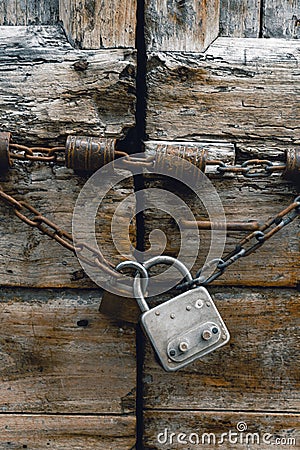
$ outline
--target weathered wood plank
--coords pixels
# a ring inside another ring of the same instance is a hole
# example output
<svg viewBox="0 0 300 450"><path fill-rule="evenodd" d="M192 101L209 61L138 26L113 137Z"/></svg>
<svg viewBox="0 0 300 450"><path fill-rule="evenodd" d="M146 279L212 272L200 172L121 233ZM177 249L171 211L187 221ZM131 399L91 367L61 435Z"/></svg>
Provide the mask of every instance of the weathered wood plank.
<svg viewBox="0 0 300 450"><path fill-rule="evenodd" d="M133 448L135 441L135 418L131 416L122 417L118 416L85 416L81 415L75 416L59 415L61 416L49 415L8 415L4 414L0 416L0 443L1 449L6 450L12 449L19 450L26 448L33 450L49 449L50 450L83 450L87 448L101 450L129 450Z"/></svg>
<svg viewBox="0 0 300 450"><path fill-rule="evenodd" d="M263 3L263 24L262 33L263 37L273 37L296 38L300 38L300 5L298 0L265 0Z"/></svg>
<svg viewBox="0 0 300 450"><path fill-rule="evenodd" d="M41 233L36 229L31 228L16 217L10 207L1 202L0 244L1 252L0 266L1 282L3 286L54 287L96 287L83 271L75 255L71 252ZM2 179L1 185L5 191L21 200L26 200L48 218L68 232L72 232L72 216L77 198L87 179L76 175L71 170L61 166L51 167L42 163L35 163L31 165L16 162L14 168ZM135 241L135 228L134 224L130 227L128 236L128 225L135 214L135 202L132 198L126 205L126 212L123 208L117 209L127 196L133 193L133 180L130 178L112 188L103 201L96 218L95 227L98 245L106 258L115 265L123 259L119 252L125 255L131 254L130 243ZM111 221L114 215L118 223L117 231L113 238L111 230ZM107 281L107 274L99 270L99 279ZM124 177L131 175L128 171L117 172Z"/></svg>
<svg viewBox="0 0 300 450"><path fill-rule="evenodd" d="M297 369L299 349L299 307L300 294L297 290L245 289L209 287L209 290L231 334L231 340L227 345L203 358L203 362L197 361L176 373L168 374L159 367L154 358L152 350L148 343L144 365L144 396L146 409L175 410L213 410L289 412L297 411L299 406L299 379Z"/></svg>
<svg viewBox="0 0 300 450"><path fill-rule="evenodd" d="M57 23L59 14L59 9L58 0L24 0L20 1L12 0L2 0L0 4L0 25L53 25Z"/></svg>
<svg viewBox="0 0 300 450"><path fill-rule="evenodd" d="M129 50L75 51L68 42L60 28L52 27L0 27L1 40L0 47L0 120L2 129L11 131L17 136L30 139L51 142L64 142L67 134L93 135L106 134L120 138L135 122L134 114L135 100L135 71L134 54ZM85 69L79 71L75 63L83 59L86 60Z"/></svg>
<svg viewBox="0 0 300 450"><path fill-rule="evenodd" d="M87 414L91 413L126 414L135 411L136 362L135 357L135 330L108 320L98 312L100 294L99 290L89 291L33 290L12 290L2 289L0 295L1 334L0 371L1 386L0 391L0 408L1 412L70 413Z"/></svg>
<svg viewBox="0 0 300 450"><path fill-rule="evenodd" d="M172 0L167 2L160 0L147 0L145 4L145 28L147 48L151 51L187 51L200 52L207 48L218 35L219 29L219 0L198 1L194 0Z"/></svg>
<svg viewBox="0 0 300 450"><path fill-rule="evenodd" d="M155 450L170 448L174 449L199 448L204 448L208 447L212 449L227 448L234 448L238 450L242 450L246 447L266 450L273 446L296 448L300 439L299 414L273 414L267 412L263 414L242 412L225 412L189 411L183 412L145 411L145 435L144 440L145 448Z"/></svg>
<svg viewBox="0 0 300 450"><path fill-rule="evenodd" d="M59 13L69 40L77 47L85 49L92 49L119 47L135 47L136 12L137 4L136 0L96 0L92 2L88 1L72 0L59 0Z"/></svg>
<svg viewBox="0 0 300 450"><path fill-rule="evenodd" d="M193 275L202 267L210 250L211 240L210 231L199 231L200 239L200 247L196 249L195 232L186 232L185 239L177 225L180 220L186 219L185 213L170 204L169 198L163 195L161 191L171 191L186 204L197 220L208 220L208 212L203 204L210 205L210 199L202 194L201 201L196 195L177 183L156 175L149 174L145 179L145 214L144 212L146 248L149 257L161 252L176 258L181 251L181 258L192 270ZM299 220L291 224L274 236L253 254L241 259L230 267L219 279L215 281L215 284L277 286L297 286L299 282L300 257L299 240ZM270 218L276 215L292 202L296 195L296 191L292 185L274 174L271 178L251 179L240 176L223 177L210 175L211 180L222 202L227 221L233 222L254 220L263 223ZM223 256L233 250L240 240L251 232L227 232L226 243ZM248 148L248 153L242 148L245 159L262 158L268 150L264 148L263 153L256 153L256 147L252 155ZM165 235L165 246L161 234L157 240L151 235L151 249L149 239L150 232L157 229ZM215 220L223 220L220 210L220 216L215 217ZM153 188L159 189L156 193Z"/></svg>
<svg viewBox="0 0 300 450"><path fill-rule="evenodd" d="M150 139L183 140L219 139L225 138L232 142L236 139L270 139L286 142L293 142L299 138L299 108L295 93L299 83L299 42L295 41L269 39L267 40L218 38L204 55L157 53L149 54L148 69L148 87L147 132Z"/></svg>
<svg viewBox="0 0 300 450"><path fill-rule="evenodd" d="M223 36L239 38L245 37L246 38L254 38L259 36L260 20L260 14L261 0L220 0L220 35Z"/></svg>

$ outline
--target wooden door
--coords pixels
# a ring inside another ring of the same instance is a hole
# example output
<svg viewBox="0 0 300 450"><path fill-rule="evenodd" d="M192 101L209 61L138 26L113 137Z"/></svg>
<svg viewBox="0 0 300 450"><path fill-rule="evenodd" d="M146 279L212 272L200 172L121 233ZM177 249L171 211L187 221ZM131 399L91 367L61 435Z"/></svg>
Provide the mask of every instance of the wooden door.
<svg viewBox="0 0 300 450"><path fill-rule="evenodd" d="M1 341L0 448L5 449L130 449L135 445L135 403L136 379L135 330L125 324L119 324L100 315L98 309L102 292L86 276L74 255L36 230L27 227L1 202L1 270ZM121 12L117 17L113 16L111 2L94 2L95 9L76 1L18 1L4 0L0 6L1 62L0 103L1 131L11 131L14 143L49 147L64 144L68 135L105 136L122 139L135 124L135 0L124 2L114 1L114 9ZM50 219L71 232L72 211L78 195L87 178L77 176L63 165L35 162L14 161L12 169L1 177L1 185L6 192L30 203ZM133 191L132 181L115 189L107 205L108 218L125 194ZM118 255L108 241L110 221L105 220L101 226L106 250L111 259Z"/></svg>
<svg viewBox="0 0 300 450"><path fill-rule="evenodd" d="M231 340L228 345L175 374L166 374L157 364L150 346L146 340L143 367L144 448L151 449L217 448L228 449L258 448L267 449L271 443L262 441L264 433L270 433L272 442L282 448L286 445L299 446L299 376L298 357L299 345L297 305L299 301L299 220L263 246L259 251L231 266L209 289L231 333ZM190 29L191 19L198 16L197 4L205 12L204 6L215 2L168 2L172 7L166 15L163 6L166 2L147 0L145 8L146 23L147 73L146 152L151 152L160 145L175 146L180 141L208 148L208 160L218 151L219 159L233 158L236 163L258 158L284 161L284 150L299 146L299 24L299 1L220 1L220 36L204 51L195 28ZM227 220L266 220L288 205L298 193L294 185L277 176L267 178L223 177L210 175L211 179L222 200ZM149 248L148 236L152 229L160 228L168 238L165 253L176 257L181 243L178 228L166 212L166 205L158 199L145 214L145 246ZM193 196L175 185L173 189L200 219L205 219L207 214ZM210 236L208 231L201 231L201 246L198 259L192 270L193 275L204 261ZM245 232L228 232L225 254L244 236ZM148 175L146 186L168 189L168 184ZM258 433L248 444L244 432ZM230 442L229 431L237 433Z"/></svg>
<svg viewBox="0 0 300 450"><path fill-rule="evenodd" d="M174 374L165 373L157 363L147 340L132 325L108 318L98 312L101 294L83 271L74 255L37 231L23 224L5 204L1 204L0 238L1 301L0 364L0 449L122 449L245 448L245 442L212 442L231 430L241 432L237 425L259 435L260 443L252 448L268 449L270 444L261 440L266 433L280 447L299 445L299 399L297 306L299 299L299 220L295 222L263 246L257 253L233 266L209 289L231 333L231 341L226 347ZM68 135L105 136L125 140L124 147L139 151L143 140L146 154L153 154L159 145L183 142L208 148L209 155L233 164L257 157L283 163L286 149L299 145L299 111L297 93L299 89L299 4L295 1L196 1L127 0L84 2L76 0L24 1L3 0L0 6L1 32L0 49L0 103L1 131L11 131L15 142L32 146L63 146ZM1 177L1 187L9 194L31 203L47 217L71 232L72 211L77 197L86 180L61 164L15 161L12 169ZM256 179L210 176L223 202L227 220L267 219L283 209L298 194L294 185L278 176ZM144 226L140 221L132 236L148 248L148 234L158 227L168 236L165 254L177 257L179 240L176 227L167 215L158 210L159 201L144 213ZM106 205L106 214L98 226L107 257L117 264L119 255L110 238L110 219L121 201L141 186L140 180L128 180L112 189ZM197 215L203 213L193 197L174 184L173 189ZM146 172L142 178L146 188L169 188L163 180ZM209 236L205 230L201 234L203 245L193 269L193 275L201 265ZM226 253L246 234L230 232L227 238ZM203 445L194 442L205 433L212 433ZM124 233L124 254L129 244Z"/></svg>

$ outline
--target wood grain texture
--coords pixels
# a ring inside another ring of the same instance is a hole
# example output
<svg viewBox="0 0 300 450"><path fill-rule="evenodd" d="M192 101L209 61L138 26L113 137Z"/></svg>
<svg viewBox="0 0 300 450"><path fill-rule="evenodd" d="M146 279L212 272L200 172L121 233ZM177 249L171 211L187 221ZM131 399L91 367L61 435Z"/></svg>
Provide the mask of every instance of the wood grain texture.
<svg viewBox="0 0 300 450"><path fill-rule="evenodd" d="M185 219L185 211L171 206L169 198L162 195L161 191L153 192L153 188L165 191L170 191L183 201L198 220L208 220L208 212L205 206L210 205L210 192L204 190L199 198L186 187L157 175L149 173L145 178L145 243L148 256L164 253L176 258L181 250L181 258L192 270L193 275L202 267L208 254L212 240L210 231L199 231L200 243L195 263L193 255L197 254L195 234L192 230L183 237L183 232L178 226L180 219ZM282 230L253 254L241 259L232 265L214 284L277 286L297 286L299 282L300 257L299 236L299 219ZM269 218L273 217L291 203L297 194L296 189L288 182L283 180L280 175L258 179L251 179L240 176L223 176L207 173L222 202L227 221L242 221L255 220L263 224ZM283 153L284 149L277 145L271 145L267 142L261 148L259 142L252 146L249 142L238 144L236 162L240 163L245 159L266 158L280 162L284 158ZM239 241L250 232L228 232L224 251L224 255L233 250ZM154 230L158 230L165 235L165 242L160 234L156 240L154 235L149 234ZM217 152L221 155L223 149L225 161L229 154L223 144ZM218 146L215 142L215 150L208 150L208 159L212 159ZM217 213L216 220L222 220L222 210L219 217ZM154 141L147 146L154 147ZM152 153L146 148L148 155Z"/></svg>
<svg viewBox="0 0 300 450"><path fill-rule="evenodd" d="M263 14L262 33L263 37L300 38L300 5L298 0L265 0L263 3Z"/></svg>
<svg viewBox="0 0 300 450"><path fill-rule="evenodd" d="M240 412L225 412L187 411L183 412L171 411L145 411L145 431L144 442L146 450L162 450L168 447L174 449L198 448L225 449L234 448L238 450L243 450L248 445L250 449L256 447L262 450L268 450L271 446L296 448L300 438L299 415L295 414L283 414ZM244 431L238 431L237 426L242 427L244 423L248 428Z"/></svg>
<svg viewBox="0 0 300 450"><path fill-rule="evenodd" d="M220 35L223 36L239 38L256 38L259 36L260 26L260 14L261 0L220 0Z"/></svg>
<svg viewBox="0 0 300 450"><path fill-rule="evenodd" d="M160 0L146 0L145 5L145 29L147 46L149 51L185 51L200 52L207 48L218 35L219 29L219 0L203 0L199 1L193 0L170 0L167 2Z"/></svg>
<svg viewBox="0 0 300 450"><path fill-rule="evenodd" d="M82 269L76 256L71 252L38 231L21 222L7 205L1 202L0 244L1 252L0 266L1 280L2 286L55 287L96 287ZM57 165L53 167L42 163L27 164L16 162L14 167L6 176L2 178L0 183L6 192L15 196L20 200L26 200L47 217L68 232L72 232L72 217L77 198L88 177L76 176L72 170ZM115 265L119 262L131 253L130 244L135 242L135 232L134 219L131 226L128 225L135 214L135 199L131 197L126 204L126 208L122 207L122 203L129 195L133 194L133 179L129 178L113 187L107 194L99 209L96 219L95 226L97 241L105 257ZM113 238L111 230L111 221L114 216L118 224L116 232ZM107 274L97 269L96 273L100 280L107 281ZM118 171L119 176L130 177L130 171ZM86 242L87 235L83 238Z"/></svg>
<svg viewBox="0 0 300 450"><path fill-rule="evenodd" d="M58 0L7 0L2 0L0 4L0 25L53 25L57 23L59 14L59 7Z"/></svg>
<svg viewBox="0 0 300 450"><path fill-rule="evenodd" d="M105 134L109 136L120 137L135 123L134 113L135 103L135 70L134 55L130 50L90 51L74 50L68 42L60 28L52 27L1 27L0 32L1 39L0 50L0 118L2 130L10 130L17 137L21 135L28 140L64 143L67 134L94 135ZM76 70L76 62L86 60L86 70Z"/></svg>
<svg viewBox="0 0 300 450"><path fill-rule="evenodd" d="M149 54L148 63L148 85L147 130L150 139L181 140L208 140L225 138L232 142L239 139L266 139L280 141L287 143L299 142L299 107L295 93L299 85L299 43L295 40L270 40L218 38L203 55L160 53Z"/></svg>
<svg viewBox="0 0 300 450"><path fill-rule="evenodd" d="M61 19L68 38L72 44L79 48L88 49L110 48L117 47L135 47L136 12L137 4L136 0L95 0L91 1L87 0L82 1L78 0L59 0L59 10Z"/></svg>
<svg viewBox="0 0 300 450"><path fill-rule="evenodd" d="M26 448L33 450L49 449L50 450L83 450L87 448L101 450L129 450L133 448L135 441L135 418L131 416L122 417L118 416L87 416L80 415L72 416L64 415L60 416L50 415L8 415L4 414L0 416L0 445L2 450L22 450Z"/></svg>
<svg viewBox="0 0 300 450"><path fill-rule="evenodd" d="M98 310L101 295L99 290L90 291L44 290L12 290L2 289L0 296L1 334L0 371L1 386L0 391L0 409L2 413L15 412L43 413L112 414L127 414L135 411L135 386L136 382L135 339L135 329L119 325L115 322L107 320Z"/></svg>
<svg viewBox="0 0 300 450"><path fill-rule="evenodd" d="M286 289L243 289L210 287L209 290L231 334L231 340L227 345L181 370L176 373L166 373L158 366L148 342L144 366L144 405L146 409L173 410L213 410L289 412L297 411L299 406L299 379L297 370L299 347L299 312L298 305L300 298L299 291Z"/></svg>

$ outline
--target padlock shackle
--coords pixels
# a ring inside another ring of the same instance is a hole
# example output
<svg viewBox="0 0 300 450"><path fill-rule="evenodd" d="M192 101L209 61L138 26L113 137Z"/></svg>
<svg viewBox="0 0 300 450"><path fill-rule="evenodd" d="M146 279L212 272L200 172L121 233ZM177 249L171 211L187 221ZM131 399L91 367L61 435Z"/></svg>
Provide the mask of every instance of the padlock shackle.
<svg viewBox="0 0 300 450"><path fill-rule="evenodd" d="M115 270L119 272L123 269L127 268L134 269L136 270L138 275L142 275L141 282L141 288L145 293L146 291L148 286L149 280L148 272L144 266L136 261L128 260L129 261L124 261L118 264L115 268Z"/></svg>
<svg viewBox="0 0 300 450"><path fill-rule="evenodd" d="M143 263L144 268L147 270L156 265L162 264L173 265L183 276L188 282L193 280L192 276L190 272L184 264L177 259L172 257L163 255L164 256L157 256L150 259ZM149 307L144 297L145 291L142 287L140 273L136 274L133 285L133 289L134 295L141 310L141 312L145 312L149 310Z"/></svg>

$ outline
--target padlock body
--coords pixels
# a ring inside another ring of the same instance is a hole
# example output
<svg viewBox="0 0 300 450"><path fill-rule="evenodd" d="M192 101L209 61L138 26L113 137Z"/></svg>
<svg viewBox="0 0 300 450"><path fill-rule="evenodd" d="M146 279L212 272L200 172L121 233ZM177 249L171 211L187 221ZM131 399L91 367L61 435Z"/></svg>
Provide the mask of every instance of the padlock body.
<svg viewBox="0 0 300 450"><path fill-rule="evenodd" d="M165 302L142 314L141 319L141 324L145 333L149 338L152 345L163 367L167 371L175 371L198 359L224 345L229 341L230 335L208 291L204 287L200 287L181 294L170 300Z"/></svg>
<svg viewBox="0 0 300 450"><path fill-rule="evenodd" d="M137 324L139 320L141 313L137 303L134 298L129 296L124 291L124 296L115 294L108 291L104 291L102 297L99 309L99 312L112 318L118 321L124 321L130 323Z"/></svg>

